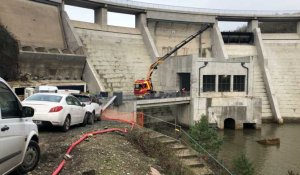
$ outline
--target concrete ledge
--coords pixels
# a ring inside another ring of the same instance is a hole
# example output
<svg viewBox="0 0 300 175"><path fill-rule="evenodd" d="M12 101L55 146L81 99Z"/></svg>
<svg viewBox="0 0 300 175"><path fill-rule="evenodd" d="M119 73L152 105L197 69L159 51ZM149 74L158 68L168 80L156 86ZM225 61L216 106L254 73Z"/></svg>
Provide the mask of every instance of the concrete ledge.
<svg viewBox="0 0 300 175"><path fill-rule="evenodd" d="M140 100L136 101L136 107L139 108L151 107L158 106L172 105L181 104L186 104L190 103L190 97L179 97L177 98L172 98L158 99L142 100Z"/></svg>
<svg viewBox="0 0 300 175"><path fill-rule="evenodd" d="M84 22L76 21L72 21L72 25L76 28L83 29L99 31L102 31L116 33L121 33L137 35L141 35L141 33L138 29L134 28L121 27L111 26L107 26L109 25L102 26L97 24Z"/></svg>

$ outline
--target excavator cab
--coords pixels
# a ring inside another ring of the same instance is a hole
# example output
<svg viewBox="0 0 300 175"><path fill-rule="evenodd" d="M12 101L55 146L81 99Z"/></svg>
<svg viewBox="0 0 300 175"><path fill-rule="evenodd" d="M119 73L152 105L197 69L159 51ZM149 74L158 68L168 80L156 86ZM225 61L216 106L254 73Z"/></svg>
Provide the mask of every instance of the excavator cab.
<svg viewBox="0 0 300 175"><path fill-rule="evenodd" d="M152 84L150 80L136 80L134 84L134 95L140 97L144 97L146 95L151 93L152 91Z"/></svg>

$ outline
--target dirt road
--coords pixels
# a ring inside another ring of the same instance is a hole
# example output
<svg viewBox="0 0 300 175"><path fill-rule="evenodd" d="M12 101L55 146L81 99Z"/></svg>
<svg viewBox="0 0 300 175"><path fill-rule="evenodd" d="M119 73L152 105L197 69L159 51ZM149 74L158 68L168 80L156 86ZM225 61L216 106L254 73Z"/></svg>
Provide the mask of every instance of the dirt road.
<svg viewBox="0 0 300 175"><path fill-rule="evenodd" d="M60 174L63 175L79 175L83 174L88 175L98 174L105 175L144 175L149 174L150 168L152 166L156 166L156 160L145 155L133 145L122 135L115 133L108 133L106 134L93 136L86 141L84 141L73 150L71 154L73 158L67 162L63 170ZM28 175L42 175L51 174L59 164L63 158L64 155L70 144L80 138L83 133L103 129L106 127L111 128L115 127L122 128L129 126L115 122L102 121L96 123L93 125L88 125L85 127L76 126L71 128L71 130L66 133L59 131L59 129L47 128L40 128L40 136L41 158L38 167Z"/></svg>

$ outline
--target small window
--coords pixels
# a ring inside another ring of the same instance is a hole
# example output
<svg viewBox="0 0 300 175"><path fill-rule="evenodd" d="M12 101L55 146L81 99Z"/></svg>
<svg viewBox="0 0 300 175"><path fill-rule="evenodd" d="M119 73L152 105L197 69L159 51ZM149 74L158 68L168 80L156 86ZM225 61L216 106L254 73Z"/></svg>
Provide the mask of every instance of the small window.
<svg viewBox="0 0 300 175"><path fill-rule="evenodd" d="M70 97L66 97L66 103L69 105L75 105L73 102L72 98L69 96Z"/></svg>
<svg viewBox="0 0 300 175"><path fill-rule="evenodd" d="M219 92L230 92L230 82L231 76L229 75L219 75L218 86Z"/></svg>
<svg viewBox="0 0 300 175"><path fill-rule="evenodd" d="M234 78L233 87L233 91L241 92L245 91L245 75L235 75Z"/></svg>
<svg viewBox="0 0 300 175"><path fill-rule="evenodd" d="M0 84L0 109L1 115L3 119L8 118L19 118L21 115L22 108L18 100L13 93L5 84L1 83Z"/></svg>
<svg viewBox="0 0 300 175"><path fill-rule="evenodd" d="M203 75L203 92L211 92L215 91L216 84L215 83L216 76L214 75Z"/></svg>

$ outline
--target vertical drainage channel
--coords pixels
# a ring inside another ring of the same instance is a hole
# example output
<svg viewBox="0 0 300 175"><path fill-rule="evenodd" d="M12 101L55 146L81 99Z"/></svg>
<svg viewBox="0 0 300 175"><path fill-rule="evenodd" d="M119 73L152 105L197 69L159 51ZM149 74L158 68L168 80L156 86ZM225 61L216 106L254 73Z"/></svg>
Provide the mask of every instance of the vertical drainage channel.
<svg viewBox="0 0 300 175"><path fill-rule="evenodd" d="M200 91L201 83L201 69L206 67L208 63L207 60L205 63L204 61L204 66L200 67L199 68L199 97L200 95L201 89Z"/></svg>

